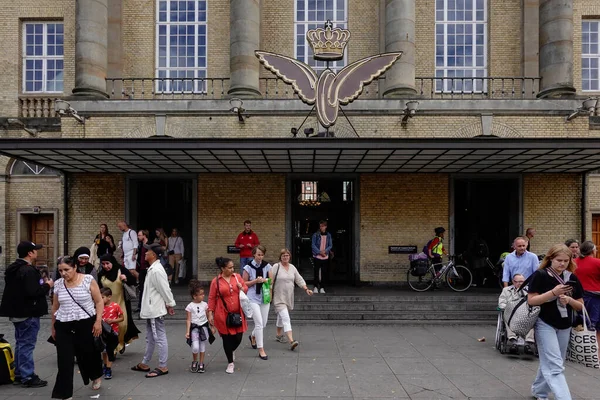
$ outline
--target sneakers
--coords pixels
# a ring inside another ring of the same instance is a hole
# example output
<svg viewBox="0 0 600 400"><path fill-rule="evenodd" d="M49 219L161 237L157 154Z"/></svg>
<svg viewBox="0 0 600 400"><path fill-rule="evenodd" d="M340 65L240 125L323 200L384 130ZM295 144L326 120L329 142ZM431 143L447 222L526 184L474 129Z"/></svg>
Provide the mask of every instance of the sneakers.
<svg viewBox="0 0 600 400"><path fill-rule="evenodd" d="M317 294L319 293L319 289L315 286L313 289L313 294Z"/></svg>
<svg viewBox="0 0 600 400"><path fill-rule="evenodd" d="M295 349L299 344L300 343L296 340L294 340L290 345L290 350L292 351L296 350Z"/></svg>
<svg viewBox="0 0 600 400"><path fill-rule="evenodd" d="M106 380L112 379L112 368L107 368L109 367L105 368L104 377Z"/></svg>
<svg viewBox="0 0 600 400"><path fill-rule="evenodd" d="M199 368L199 364L198 361L193 361L190 367L190 371L193 373L197 373Z"/></svg>
<svg viewBox="0 0 600 400"><path fill-rule="evenodd" d="M47 386L48 382L44 380L41 380L38 376L34 374L31 379L30 379L26 381L22 382L22 387L29 388L38 388Z"/></svg>
<svg viewBox="0 0 600 400"><path fill-rule="evenodd" d="M280 343L286 343L287 341L284 335L276 335L276 341Z"/></svg>
<svg viewBox="0 0 600 400"><path fill-rule="evenodd" d="M326 293L324 289L325 288L321 288L320 290L320 294L325 294Z"/></svg>
<svg viewBox="0 0 600 400"><path fill-rule="evenodd" d="M231 374L235 373L234 372L234 363L229 363L226 369L226 373Z"/></svg>
<svg viewBox="0 0 600 400"><path fill-rule="evenodd" d="M200 373L204 373L205 372L205 368L204 364L199 364L198 371L196 372Z"/></svg>

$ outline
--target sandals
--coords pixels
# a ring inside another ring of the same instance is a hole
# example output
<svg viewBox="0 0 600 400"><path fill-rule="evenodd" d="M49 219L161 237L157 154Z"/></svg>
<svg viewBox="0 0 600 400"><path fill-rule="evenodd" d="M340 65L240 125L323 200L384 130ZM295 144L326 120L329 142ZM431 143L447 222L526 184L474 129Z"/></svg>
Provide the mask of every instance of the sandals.
<svg viewBox="0 0 600 400"><path fill-rule="evenodd" d="M100 379L98 379L93 382L92 387L93 390L99 390L101 386L102 382L102 380Z"/></svg>
<svg viewBox="0 0 600 400"><path fill-rule="evenodd" d="M161 369L157 368L156 368L144 376L147 378L152 378L168 374L169 373L168 369L167 371L162 371ZM155 375L150 375L153 374Z"/></svg>
<svg viewBox="0 0 600 400"><path fill-rule="evenodd" d="M141 372L145 372L147 373L151 371L151 368L144 368L140 367L140 364L136 364L135 366L131 367L131 370Z"/></svg>
<svg viewBox="0 0 600 400"><path fill-rule="evenodd" d="M251 346L253 349L257 349L257 345L255 341L253 343L252 336L251 334L249 337L249 338Z"/></svg>

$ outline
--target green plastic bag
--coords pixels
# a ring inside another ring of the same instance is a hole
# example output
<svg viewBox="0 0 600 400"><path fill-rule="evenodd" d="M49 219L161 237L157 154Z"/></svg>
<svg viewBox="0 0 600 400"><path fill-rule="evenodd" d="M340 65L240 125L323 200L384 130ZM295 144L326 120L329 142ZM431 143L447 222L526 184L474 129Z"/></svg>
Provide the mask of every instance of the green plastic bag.
<svg viewBox="0 0 600 400"><path fill-rule="evenodd" d="M262 285L262 292L263 304L269 304L271 301L271 279L267 278L265 282Z"/></svg>

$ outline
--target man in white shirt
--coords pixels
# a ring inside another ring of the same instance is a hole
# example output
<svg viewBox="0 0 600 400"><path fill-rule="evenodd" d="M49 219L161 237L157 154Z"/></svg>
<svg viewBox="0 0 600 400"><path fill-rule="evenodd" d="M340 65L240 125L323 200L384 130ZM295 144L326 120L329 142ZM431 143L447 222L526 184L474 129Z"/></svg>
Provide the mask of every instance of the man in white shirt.
<svg viewBox="0 0 600 400"><path fill-rule="evenodd" d="M137 278L136 266L137 254L138 242L137 235L135 231L131 229L125 221L120 221L117 225L119 229L123 234L121 243L121 247L123 252L123 265Z"/></svg>
<svg viewBox="0 0 600 400"><path fill-rule="evenodd" d="M183 257L184 251L184 246L183 239L179 235L178 228L173 228L171 235L168 239L167 251L168 253L169 264L173 267L174 275L173 279L175 284L179 283L178 279L179 275L179 263Z"/></svg>

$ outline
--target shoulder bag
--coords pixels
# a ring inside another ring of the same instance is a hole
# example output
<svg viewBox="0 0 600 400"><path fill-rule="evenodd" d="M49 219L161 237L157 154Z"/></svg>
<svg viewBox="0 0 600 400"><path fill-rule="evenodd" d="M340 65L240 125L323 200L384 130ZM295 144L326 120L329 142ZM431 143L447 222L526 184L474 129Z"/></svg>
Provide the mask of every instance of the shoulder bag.
<svg viewBox="0 0 600 400"><path fill-rule="evenodd" d="M527 294L522 291L527 286L533 275L527 279L517 291L516 293L521 295L518 298L508 301L503 313L503 317L510 329L518 336L526 336L529 331L533 328L541 311L541 306L529 306L528 301Z"/></svg>
<svg viewBox="0 0 600 400"><path fill-rule="evenodd" d="M216 287L217 292L217 296L220 297L226 312L227 312L226 323L227 328L236 328L242 326L242 319L240 313L233 313L229 312L228 308L224 300L220 294L219 276L217 276Z"/></svg>
<svg viewBox="0 0 600 400"><path fill-rule="evenodd" d="M94 337L94 349L98 352L103 352L106 347L104 336L107 335L113 334L115 333L110 325L103 320L101 320L102 328L102 332L100 336ZM76 301L71 293L68 289L65 283L65 289L74 302L91 318L93 317L87 310Z"/></svg>

